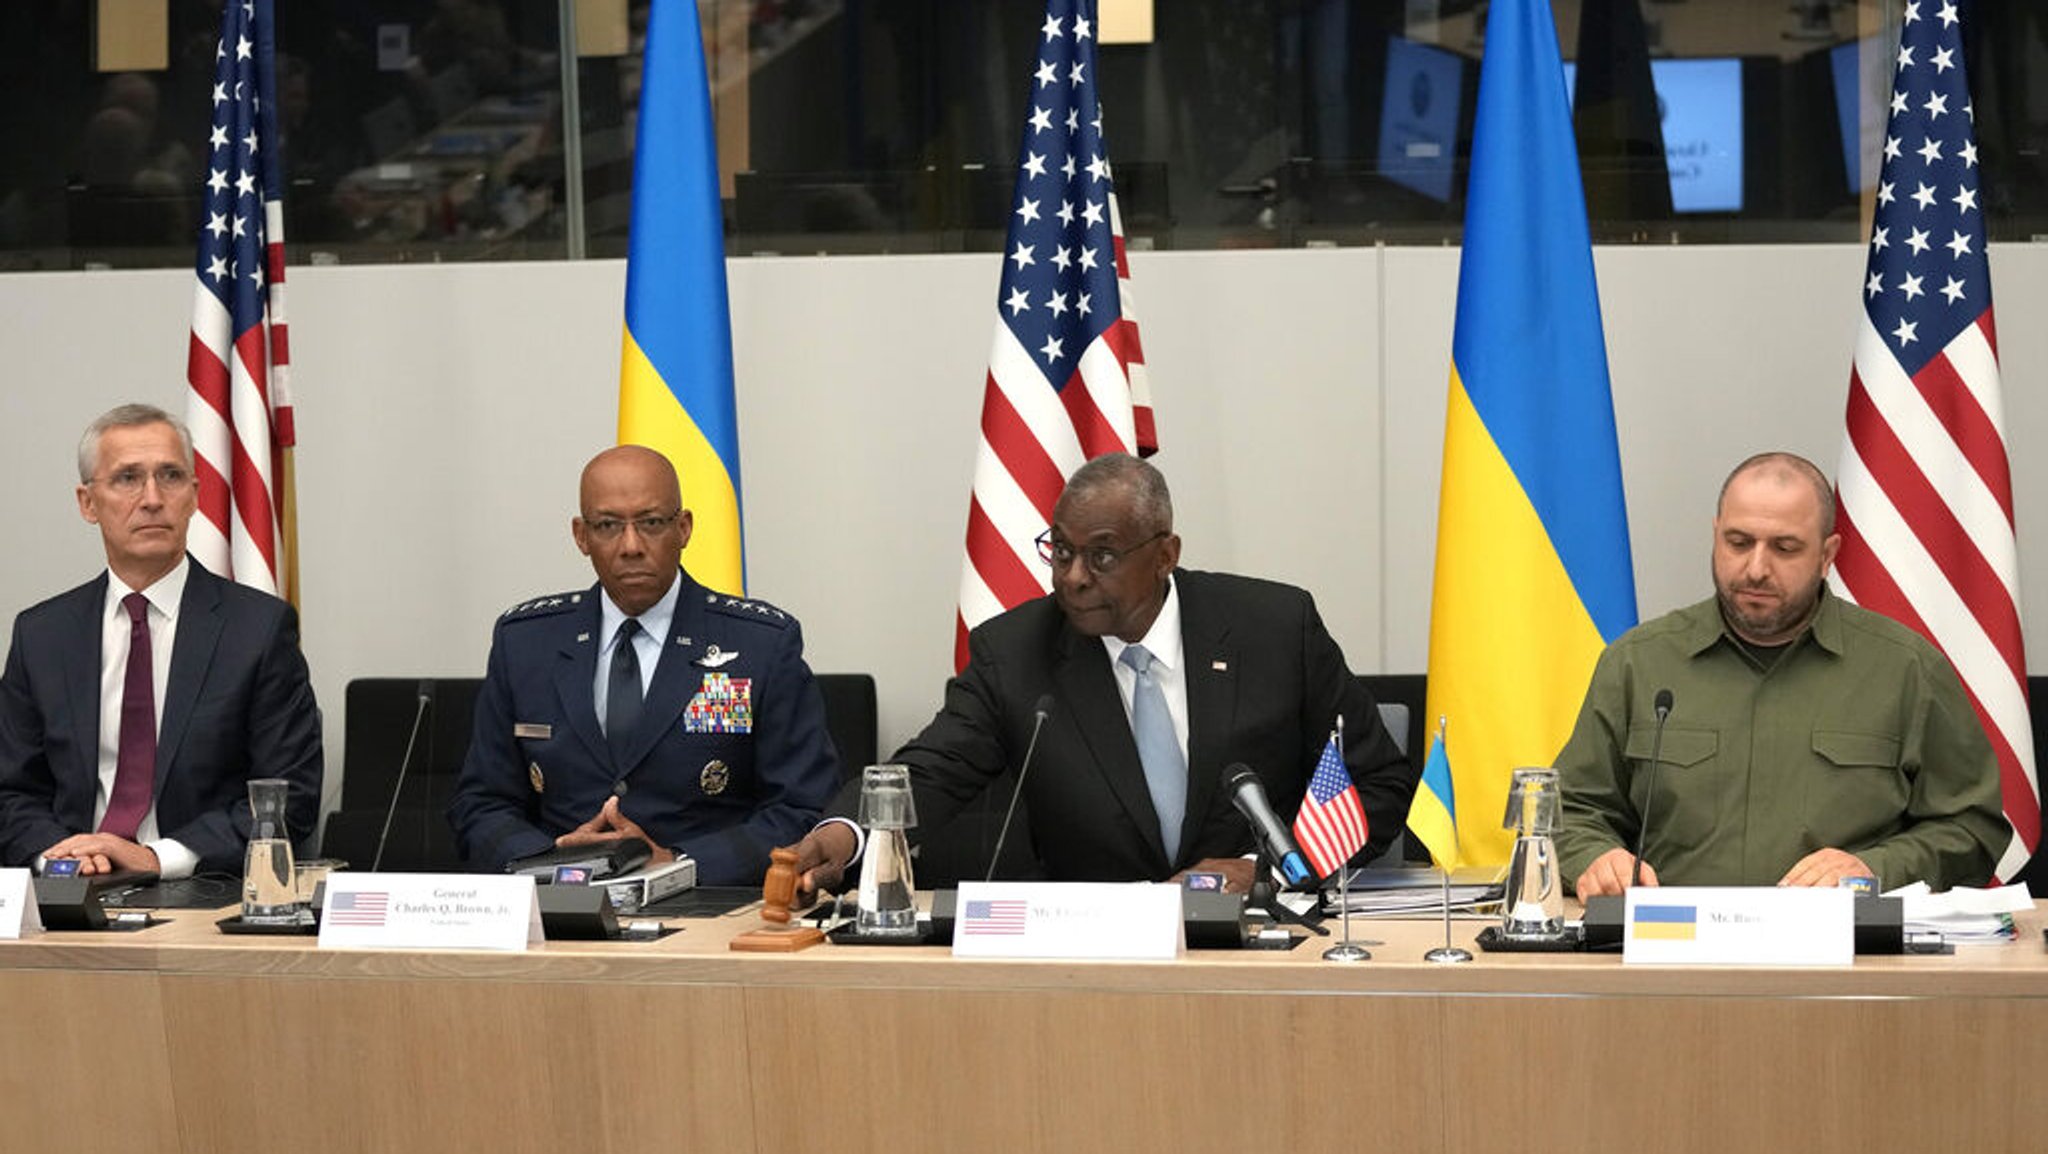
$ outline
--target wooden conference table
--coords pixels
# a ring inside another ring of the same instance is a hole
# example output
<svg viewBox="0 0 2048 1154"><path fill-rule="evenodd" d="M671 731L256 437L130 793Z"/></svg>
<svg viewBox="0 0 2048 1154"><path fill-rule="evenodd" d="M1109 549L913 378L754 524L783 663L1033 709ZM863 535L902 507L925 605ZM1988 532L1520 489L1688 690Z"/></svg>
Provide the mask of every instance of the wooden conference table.
<svg viewBox="0 0 2048 1154"><path fill-rule="evenodd" d="M727 940L758 923L755 909L696 921L657 943L551 943L527 953L317 951L311 938L225 937L213 928L219 912L171 912L169 923L134 933L53 933L0 945L0 1151L263 1151L1336 1150L2039 1150L2043 1077L2048 1074L2048 966L2038 905L2013 943L1938 956L1862 958L1846 970L1624 968L1617 955L1486 955L1454 969L1419 961L1442 931L1435 922L1357 922L1376 958L1350 967L1320 961L1321 938L1288 953L1196 952L1172 963L962 962L937 949L824 946L789 957L731 953ZM1453 926L1467 945L1482 922Z"/></svg>

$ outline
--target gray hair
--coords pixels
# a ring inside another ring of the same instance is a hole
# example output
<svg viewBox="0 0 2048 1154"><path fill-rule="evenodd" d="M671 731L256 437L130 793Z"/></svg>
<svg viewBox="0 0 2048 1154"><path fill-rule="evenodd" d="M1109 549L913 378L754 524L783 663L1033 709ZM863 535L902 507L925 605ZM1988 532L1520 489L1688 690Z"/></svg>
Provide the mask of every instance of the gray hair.
<svg viewBox="0 0 2048 1154"><path fill-rule="evenodd" d="M1060 500L1079 499L1107 489L1121 489L1129 494L1133 511L1143 530L1156 533L1172 532L1173 525L1172 501L1166 481L1157 468L1135 456L1120 452L1112 452L1092 459L1076 470L1068 480Z"/></svg>
<svg viewBox="0 0 2048 1154"><path fill-rule="evenodd" d="M173 429L180 441L182 462L189 472L195 465L191 436L185 423L162 408L146 404L132 403L118 406L99 416L86 429L78 445L78 466L81 485L91 483L98 461L101 437L110 429L139 427L164 423Z"/></svg>
<svg viewBox="0 0 2048 1154"><path fill-rule="evenodd" d="M1781 480L1796 476L1807 481L1815 493L1820 513L1820 527L1822 540L1835 532L1836 504L1831 484L1823 471L1807 458L1787 451L1766 451L1749 457L1736 467L1724 481L1717 499L1717 516L1729 488L1738 477L1753 471L1768 470Z"/></svg>

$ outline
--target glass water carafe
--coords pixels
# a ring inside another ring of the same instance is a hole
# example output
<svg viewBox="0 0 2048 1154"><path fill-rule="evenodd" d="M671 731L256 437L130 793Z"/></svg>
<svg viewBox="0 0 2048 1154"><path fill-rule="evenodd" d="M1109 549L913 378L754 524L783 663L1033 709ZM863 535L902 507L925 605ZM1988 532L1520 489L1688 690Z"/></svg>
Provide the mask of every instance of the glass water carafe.
<svg viewBox="0 0 2048 1154"><path fill-rule="evenodd" d="M1563 897L1553 836L1559 821L1558 772L1550 768L1521 768L1514 770L1503 826L1516 832L1503 899L1503 935L1518 940L1552 940L1563 936Z"/></svg>
<svg viewBox="0 0 2048 1154"><path fill-rule="evenodd" d="M300 918L293 850L285 819L289 785L284 779L251 779L247 785L252 818L245 860L242 911L246 922L277 924L290 923Z"/></svg>
<svg viewBox="0 0 2048 1154"><path fill-rule="evenodd" d="M859 879L856 931L862 935L915 936L917 911L907 831L917 825L907 766L883 765L864 768L859 820L866 832L866 846Z"/></svg>

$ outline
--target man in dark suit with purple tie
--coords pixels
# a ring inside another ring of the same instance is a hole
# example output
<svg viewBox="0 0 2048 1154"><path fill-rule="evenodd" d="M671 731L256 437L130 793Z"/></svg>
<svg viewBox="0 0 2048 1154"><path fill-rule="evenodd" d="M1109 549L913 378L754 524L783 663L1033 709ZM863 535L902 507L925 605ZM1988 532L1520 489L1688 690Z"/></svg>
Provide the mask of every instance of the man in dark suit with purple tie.
<svg viewBox="0 0 2048 1154"><path fill-rule="evenodd" d="M272 776L290 782L287 823L294 836L310 835L317 818L323 768L320 723L292 607L272 596L222 580L186 554L186 537L198 499L190 439L181 423L154 406L124 405L92 422L80 444L77 500L82 517L101 531L109 569L87 583L19 614L0 681L0 867L76 858L81 874L144 869L174 880L200 871L240 874L250 825L246 782Z"/></svg>

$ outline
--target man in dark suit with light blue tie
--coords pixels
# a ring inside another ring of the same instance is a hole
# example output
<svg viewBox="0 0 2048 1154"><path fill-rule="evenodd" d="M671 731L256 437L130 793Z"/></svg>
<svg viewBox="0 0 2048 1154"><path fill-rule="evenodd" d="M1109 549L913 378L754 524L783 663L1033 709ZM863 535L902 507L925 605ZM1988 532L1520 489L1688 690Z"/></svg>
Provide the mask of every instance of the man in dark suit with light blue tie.
<svg viewBox="0 0 2048 1154"><path fill-rule="evenodd" d="M654 863L690 856L701 885L759 885L771 850L807 830L838 784L838 762L826 730L822 696L804 658L797 620L766 602L722 595L698 584L677 563L693 527L673 466L657 452L628 444L600 453L584 470L573 536L599 576L596 587L535 599L508 610L496 625L486 679L477 701L473 737L448 814L466 860L489 870L557 846L587 845L632 838L647 842Z"/></svg>
<svg viewBox="0 0 2048 1154"><path fill-rule="evenodd" d="M93 422L80 443L77 500L82 517L100 528L109 571L18 615L0 684L0 865L21 866L75 858L82 874L133 868L179 879L201 871L241 874L250 822L246 782L267 776L288 780L287 823L294 836L310 835L317 817L323 769L320 723L292 607L275 597L225 581L186 555L187 529L198 504L193 455L185 427L159 408L127 404Z"/></svg>
<svg viewBox="0 0 2048 1154"><path fill-rule="evenodd" d="M949 682L939 714L893 758L908 765L921 829L939 828L1008 768L1017 768L1037 732L1037 751L1022 789L1038 865L1052 880L1165 880L1191 870L1224 874L1227 889L1243 891L1253 879L1253 831L1232 804L1224 779L1240 761L1257 772L1283 821L1295 813L1326 737L1340 714L1349 730L1344 758L1370 822L1366 859L1382 853L1401 830L1417 780L1304 590L1254 578L1181 569L1170 496L1159 471L1137 458L1115 453L1087 462L1070 477L1039 545L1054 591L1001 614L972 631L969 666ZM850 821L832 819L808 834L796 848L805 888L833 888L861 849ZM836 819L851 818L859 795L850 787L831 807ZM1052 705L1040 733L1038 702Z"/></svg>

